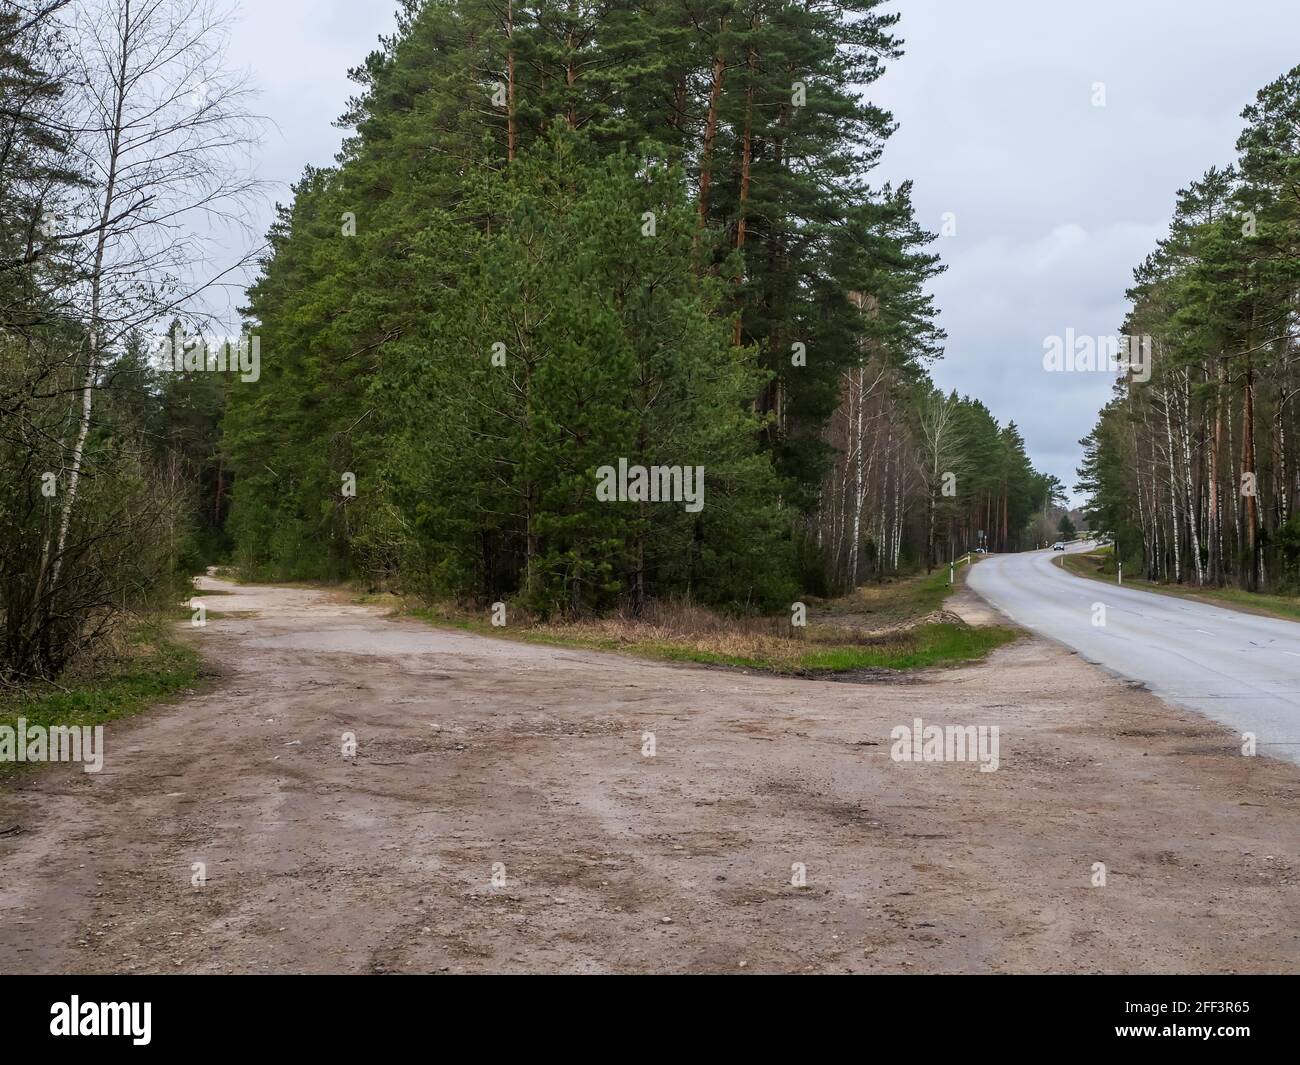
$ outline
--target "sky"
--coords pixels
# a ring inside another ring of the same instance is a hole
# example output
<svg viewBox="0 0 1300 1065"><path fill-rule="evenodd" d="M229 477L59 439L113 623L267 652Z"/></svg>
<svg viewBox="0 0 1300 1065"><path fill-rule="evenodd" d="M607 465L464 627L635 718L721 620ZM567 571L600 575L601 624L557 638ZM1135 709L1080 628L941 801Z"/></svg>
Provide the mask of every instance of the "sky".
<svg viewBox="0 0 1300 1065"><path fill-rule="evenodd" d="M1243 109L1261 87L1300 61L1300 2L1285 0L895 0L906 52L868 92L872 101L891 110L899 125L872 180L911 181L918 220L933 233L947 271L931 285L947 339L945 356L931 370L937 385L981 399L1001 422L1016 422L1035 466L1073 488L1082 439L1110 394L1114 373L1044 370L1044 345L1050 337L1105 337L1119 334L1132 272L1165 232L1176 192L1214 165L1232 162ZM280 201L307 164L330 165L344 133L332 125L355 88L345 75L396 25L392 0L242 0L231 36L231 61L246 68L260 93L256 108L272 121L261 146L260 175L277 186ZM256 230L263 233L273 214L269 199Z"/></svg>
<svg viewBox="0 0 1300 1065"><path fill-rule="evenodd" d="M1300 5L1291 0L905 0L896 6L906 53L871 90L872 100L892 111L899 126L875 175L897 182L911 178L918 220L934 233L942 230L945 212L955 216L956 232L934 244L948 269L932 286L947 340L945 357L932 370L937 385L980 398L1002 422L1015 421L1036 466L1074 488L1082 438L1093 428L1097 411L1109 399L1114 374L1043 370L1044 342L1049 337L1115 336L1121 329L1132 271L1166 232L1176 193L1213 165L1232 162L1242 111L1261 87L1300 62ZM1092 103L1098 82L1104 84L1104 107Z"/></svg>

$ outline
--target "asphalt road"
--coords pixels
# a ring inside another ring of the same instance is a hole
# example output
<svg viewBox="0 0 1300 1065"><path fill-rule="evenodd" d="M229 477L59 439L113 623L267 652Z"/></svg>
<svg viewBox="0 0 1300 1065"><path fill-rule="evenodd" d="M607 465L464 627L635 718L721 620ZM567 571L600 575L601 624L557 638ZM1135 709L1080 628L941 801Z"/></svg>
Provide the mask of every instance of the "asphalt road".
<svg viewBox="0 0 1300 1065"><path fill-rule="evenodd" d="M1152 692L1171 703L1197 711L1241 733L1254 733L1258 752L1300 763L1300 624L1238 612L1211 605L1078 577L1054 565L1052 550L988 556L974 566L967 580L971 588L1023 627L1077 650L1083 657L1120 676L1144 683Z"/></svg>

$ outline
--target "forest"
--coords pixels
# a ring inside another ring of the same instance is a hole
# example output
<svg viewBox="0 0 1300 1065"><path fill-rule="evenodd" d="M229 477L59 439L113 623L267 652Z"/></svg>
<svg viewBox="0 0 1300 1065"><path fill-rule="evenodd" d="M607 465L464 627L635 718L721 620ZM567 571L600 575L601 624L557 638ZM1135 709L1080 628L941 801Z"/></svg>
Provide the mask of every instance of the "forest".
<svg viewBox="0 0 1300 1065"><path fill-rule="evenodd" d="M804 592L844 591L860 580L926 565L977 542L1012 549L1051 486L1031 469L1015 426L1000 426L979 402L937 393L926 372L944 342L925 284L941 267L912 211L909 186L872 188L867 179L893 129L893 119L860 95L902 51L893 16L869 0L844 5L708 2L561 5L466 2L408 5L398 33L352 74L361 89L340 124L353 131L334 169L307 172L280 215L246 313L269 355L264 387L234 390L224 431L235 477L230 529L241 566L283 578L364 575L369 581L488 601L513 595L537 612L574 614L674 592L733 608L773 608ZM618 462L703 467L708 499L702 511L596 498L594 470Z"/></svg>
<svg viewBox="0 0 1300 1065"><path fill-rule="evenodd" d="M0 674L9 682L56 676L144 612L180 599L192 573L221 562L249 579L348 580L413 596L480 604L507 599L543 617L579 617L675 596L736 613L784 610L798 595L839 595L864 582L930 569L967 550L1037 546L1031 524L1062 499L1060 483L1032 469L1021 435L975 399L937 390L929 374L946 341L927 285L943 267L912 207L910 185L871 182L896 122L869 99L871 86L904 51L897 20L878 0L797 4L727 0L522 4L507 0L406 0L395 32L350 73L357 90L337 125L346 132L334 166L306 169L262 244L249 232L245 262L207 269L214 224L239 233L264 187L245 163L264 129L226 51L225 26L200 0L49 0L0 13L0 528ZM255 374L170 356L220 343L223 323L207 298L248 264L254 274L230 342L261 352ZM621 467L700 472L701 505L599 493L600 470ZM1247 338L1247 380L1273 381L1263 303ZM1284 391L1262 396L1237 419L1266 435ZM1259 273L1275 240L1277 206L1260 203ZM1239 181L1267 186L1263 141ZM1198 368L1181 378L1192 412L1205 405ZM1267 505L1287 507L1272 472L1262 478Z"/></svg>
<svg viewBox="0 0 1300 1065"><path fill-rule="evenodd" d="M1125 374L1085 440L1079 488L1088 494L1095 523L1114 534L1118 552L1133 573L1167 582L1295 592L1300 586L1300 520L1295 507L1300 481L1296 396L1300 386L1295 369L1300 289L1300 66L1266 85L1241 115L1244 122L1232 164L1213 167L1178 193L1168 234L1135 270L1124 334L1150 338L1153 356L1142 374Z"/></svg>

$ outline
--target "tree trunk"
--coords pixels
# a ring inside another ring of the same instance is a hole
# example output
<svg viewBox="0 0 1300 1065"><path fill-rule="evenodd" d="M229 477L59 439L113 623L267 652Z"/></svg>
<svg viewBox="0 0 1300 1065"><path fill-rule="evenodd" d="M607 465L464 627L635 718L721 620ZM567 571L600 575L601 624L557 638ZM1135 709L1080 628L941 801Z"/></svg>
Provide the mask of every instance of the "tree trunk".
<svg viewBox="0 0 1300 1065"><path fill-rule="evenodd" d="M1244 380L1242 462L1243 484L1249 484L1250 492L1244 496L1246 541L1248 554L1249 575L1247 581L1247 587L1255 592L1261 590L1259 550L1258 543L1258 490L1254 441L1254 378L1252 361L1249 349L1250 342L1248 333Z"/></svg>
<svg viewBox="0 0 1300 1065"><path fill-rule="evenodd" d="M1169 392L1167 385L1162 389L1162 396L1165 413L1167 453L1171 515L1171 525L1173 549L1173 563L1175 584L1182 582L1181 560L1181 549L1179 533L1179 522L1178 501L1176 488L1177 480L1171 421Z"/></svg>
<svg viewBox="0 0 1300 1065"><path fill-rule="evenodd" d="M91 282L91 310L88 334L88 361L82 392L80 421L70 467L68 485L61 514L49 585L49 600L52 608L58 585L72 512L77 495L86 441L90 425L94 390L100 357L103 268L109 225L113 215L122 138L122 119L127 87L127 65L130 52L132 19L129 0L126 1L119 33L120 48L115 86L114 114L104 196L102 201Z"/></svg>
<svg viewBox="0 0 1300 1065"><path fill-rule="evenodd" d="M719 107L726 67L722 49L721 36L725 31L725 17L719 19L719 34L715 47L710 94L701 153L698 207L701 228L706 224L712 173L712 154L717 131Z"/></svg>
<svg viewBox="0 0 1300 1065"><path fill-rule="evenodd" d="M1209 555L1209 577L1216 586L1222 585L1222 571L1219 496L1219 481L1220 453L1223 429L1223 411L1224 397L1220 370L1215 369L1218 382L1215 393L1215 416L1212 443L1209 453L1209 492L1208 501L1207 544Z"/></svg>
<svg viewBox="0 0 1300 1065"><path fill-rule="evenodd" d="M516 155L517 141L515 90L515 57L513 47L513 0L507 0L506 15L507 59L507 121L508 143L508 161L513 161Z"/></svg>
<svg viewBox="0 0 1300 1065"><path fill-rule="evenodd" d="M1184 477L1185 497L1189 530L1189 547L1191 552L1196 583L1199 587L1204 583L1200 547L1196 498L1193 492L1193 480L1191 466L1190 437L1190 369L1185 374L1184 389L1180 392L1182 421L1180 433L1184 465Z"/></svg>

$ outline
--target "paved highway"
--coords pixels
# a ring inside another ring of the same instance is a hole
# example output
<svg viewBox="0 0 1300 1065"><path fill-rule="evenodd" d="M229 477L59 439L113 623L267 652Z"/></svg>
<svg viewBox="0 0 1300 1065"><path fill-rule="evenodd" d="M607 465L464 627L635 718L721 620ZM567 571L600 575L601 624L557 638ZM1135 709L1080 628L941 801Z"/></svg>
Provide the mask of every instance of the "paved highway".
<svg viewBox="0 0 1300 1065"><path fill-rule="evenodd" d="M1220 607L1074 576L1053 563L1053 551L986 556L974 566L967 580L971 588L1021 626L1077 650L1083 657L1125 678L1141 682L1166 701L1195 710L1241 733L1254 732L1258 751L1300 763L1300 624L1233 611Z"/></svg>

